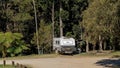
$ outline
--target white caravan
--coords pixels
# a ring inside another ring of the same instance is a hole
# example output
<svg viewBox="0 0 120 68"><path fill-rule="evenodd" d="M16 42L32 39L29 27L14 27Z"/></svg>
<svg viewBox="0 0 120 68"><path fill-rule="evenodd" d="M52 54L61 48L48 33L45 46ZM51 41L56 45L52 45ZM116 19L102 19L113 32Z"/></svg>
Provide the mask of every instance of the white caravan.
<svg viewBox="0 0 120 68"><path fill-rule="evenodd" d="M76 51L75 44L75 39L71 38L66 38L63 37L59 38L53 38L53 50L57 53L63 53L61 54L66 53L67 53L71 54Z"/></svg>

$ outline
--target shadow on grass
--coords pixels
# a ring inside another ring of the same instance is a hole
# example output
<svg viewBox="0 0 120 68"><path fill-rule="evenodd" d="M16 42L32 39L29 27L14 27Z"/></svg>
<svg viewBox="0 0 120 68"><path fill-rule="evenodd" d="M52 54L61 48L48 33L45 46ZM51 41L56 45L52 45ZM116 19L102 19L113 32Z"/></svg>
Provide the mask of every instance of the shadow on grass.
<svg viewBox="0 0 120 68"><path fill-rule="evenodd" d="M103 59L105 60L101 60L95 63L98 65L110 68L120 68L120 59Z"/></svg>
<svg viewBox="0 0 120 68"><path fill-rule="evenodd" d="M120 55L113 55L112 58L120 58Z"/></svg>

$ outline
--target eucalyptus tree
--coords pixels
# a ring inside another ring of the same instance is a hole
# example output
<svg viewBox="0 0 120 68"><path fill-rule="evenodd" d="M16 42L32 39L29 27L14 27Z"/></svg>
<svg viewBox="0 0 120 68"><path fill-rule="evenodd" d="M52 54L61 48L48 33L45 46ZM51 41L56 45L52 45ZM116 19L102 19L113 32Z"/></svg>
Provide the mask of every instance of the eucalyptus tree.
<svg viewBox="0 0 120 68"><path fill-rule="evenodd" d="M55 29L55 36L57 37L61 36L58 34L64 35L62 36L66 36L66 34L71 33L69 34L73 34L73 33L72 29L74 25L78 25L79 23L82 19L82 17L80 16L83 10L84 11L88 5L88 1L86 0L54 0L54 6L55 4L54 9L54 15ZM58 28L59 26L59 30Z"/></svg>
<svg viewBox="0 0 120 68"><path fill-rule="evenodd" d="M97 44L95 43L99 42L99 48L101 52L103 49L103 43L107 38L108 40L110 36L111 38L111 31L114 31L113 27L114 28L115 28L115 24L117 20L116 17L117 16L116 13L117 9L115 8L117 8L116 3L117 5L117 1L103 0L93 0L93 3L92 1L90 5L89 3L89 6L85 12L83 14L83 23L82 23L84 27L85 32L84 33L86 40L89 40L89 43Z"/></svg>
<svg viewBox="0 0 120 68"><path fill-rule="evenodd" d="M115 4L113 8L114 11L111 12L112 18L112 22L111 20L112 24L110 32L110 42L112 43L110 43L113 47L114 51L115 49L118 50L120 49L120 44L119 46L120 42L119 44L120 38L120 1L118 0L114 1L110 1L114 4Z"/></svg>
<svg viewBox="0 0 120 68"><path fill-rule="evenodd" d="M51 33L52 29L50 24L45 24L45 21L43 20L41 20L40 24L40 28L38 30L38 34L39 34L38 38L40 50L40 54L42 54L46 53L51 52L51 48L52 36L52 31ZM36 44L37 39L36 41L36 35L34 35L32 42L34 44Z"/></svg>

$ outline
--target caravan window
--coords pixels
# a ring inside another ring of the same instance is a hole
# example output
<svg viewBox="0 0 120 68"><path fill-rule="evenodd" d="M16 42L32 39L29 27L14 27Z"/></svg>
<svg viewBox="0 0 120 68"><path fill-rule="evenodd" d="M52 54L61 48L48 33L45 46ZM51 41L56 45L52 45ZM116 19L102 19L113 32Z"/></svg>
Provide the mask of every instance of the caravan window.
<svg viewBox="0 0 120 68"><path fill-rule="evenodd" d="M57 40L56 43L57 45Z"/></svg>
<svg viewBox="0 0 120 68"><path fill-rule="evenodd" d="M58 41L58 46L60 43L60 41Z"/></svg>
<svg viewBox="0 0 120 68"><path fill-rule="evenodd" d="M60 43L60 41L56 40L56 44L59 45Z"/></svg>

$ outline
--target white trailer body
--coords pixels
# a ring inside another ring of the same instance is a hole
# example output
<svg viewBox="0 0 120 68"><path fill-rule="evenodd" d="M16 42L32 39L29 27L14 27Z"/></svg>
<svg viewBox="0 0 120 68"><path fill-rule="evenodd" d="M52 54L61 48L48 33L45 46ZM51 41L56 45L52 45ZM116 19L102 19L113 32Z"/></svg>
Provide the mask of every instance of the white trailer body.
<svg viewBox="0 0 120 68"><path fill-rule="evenodd" d="M57 52L58 54L58 52L61 53L72 53L76 51L75 44L75 39L71 38L53 38L53 50Z"/></svg>

